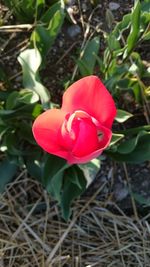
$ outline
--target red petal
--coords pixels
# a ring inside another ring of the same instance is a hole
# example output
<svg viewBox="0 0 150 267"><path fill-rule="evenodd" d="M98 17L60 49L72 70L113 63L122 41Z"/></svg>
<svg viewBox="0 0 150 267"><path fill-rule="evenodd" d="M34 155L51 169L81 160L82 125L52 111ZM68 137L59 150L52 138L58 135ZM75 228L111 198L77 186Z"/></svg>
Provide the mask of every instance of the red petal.
<svg viewBox="0 0 150 267"><path fill-rule="evenodd" d="M70 86L66 91L63 96L63 99L62 110L68 112L72 113L76 111L77 110L82 110L86 112L90 115L94 117L102 124L106 127L111 128L113 120L116 115L116 109L114 101L112 97L108 91L97 76L88 76L79 80Z"/></svg>
<svg viewBox="0 0 150 267"><path fill-rule="evenodd" d="M82 157L92 153L93 151L97 150L99 146L97 134L97 129L93 123L91 121L87 120L83 120L80 122L79 129L79 134L74 147L72 151L72 154L77 157Z"/></svg>
<svg viewBox="0 0 150 267"><path fill-rule="evenodd" d="M103 133L104 138L99 143L99 145L96 150L86 155L82 156L79 155L79 156L70 155L68 158L68 163L71 164L78 164L85 163L99 156L103 151L103 150L107 148L111 140L112 134L111 130L107 129L109 128L101 127L101 129L100 129ZM86 145L87 143L89 147L89 144L90 140L86 140ZM84 148L82 147L84 146L80 147L80 148ZM82 145L82 143L79 144ZM79 151L80 153L80 150Z"/></svg>
<svg viewBox="0 0 150 267"><path fill-rule="evenodd" d="M46 152L62 157L66 159L67 159L68 155L68 153L65 149L60 146L58 136L59 131L62 124L64 120L66 113L61 110L57 109L52 109L43 113L39 116L38 116L34 122L32 130L33 130L33 134L38 145L42 147Z"/></svg>

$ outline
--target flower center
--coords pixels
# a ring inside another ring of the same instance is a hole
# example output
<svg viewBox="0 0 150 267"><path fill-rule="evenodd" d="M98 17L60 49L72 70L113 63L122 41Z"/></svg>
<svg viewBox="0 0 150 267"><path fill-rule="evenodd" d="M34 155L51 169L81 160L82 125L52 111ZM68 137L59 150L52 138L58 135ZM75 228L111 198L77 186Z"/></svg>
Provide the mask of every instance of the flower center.
<svg viewBox="0 0 150 267"><path fill-rule="evenodd" d="M61 141L62 145L67 145L68 149L72 149L77 139L79 134L83 135L80 132L80 123L82 122L87 123L93 125L92 127L96 128L97 136L94 137L97 138L98 138L98 142L102 141L103 137L104 137L103 133L100 129L100 124L95 118L91 116L87 113L81 110L77 110L72 114L71 115L68 113L65 118L65 120L62 125L61 130L61 137L62 135Z"/></svg>

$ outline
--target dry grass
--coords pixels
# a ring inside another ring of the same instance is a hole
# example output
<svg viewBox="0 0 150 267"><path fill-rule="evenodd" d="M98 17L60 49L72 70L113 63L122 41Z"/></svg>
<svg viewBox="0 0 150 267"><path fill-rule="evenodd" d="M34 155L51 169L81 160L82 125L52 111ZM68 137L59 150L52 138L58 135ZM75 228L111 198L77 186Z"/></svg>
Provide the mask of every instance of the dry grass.
<svg viewBox="0 0 150 267"><path fill-rule="evenodd" d="M6 192L0 197L0 267L48 267L52 266L57 267L61 266L84 267L96 266L105 267L125 267L129 266L142 267L146 267L150 266L150 214L144 218L137 220L133 217L127 217L118 207L118 215L116 215L104 207L104 203L95 199L101 188L90 198L83 198L75 203L73 213L73 218L67 223L61 220L59 211L56 203L51 200L45 191L41 187L38 182L28 178L26 172L22 172L21 174L12 184L8 185Z"/></svg>

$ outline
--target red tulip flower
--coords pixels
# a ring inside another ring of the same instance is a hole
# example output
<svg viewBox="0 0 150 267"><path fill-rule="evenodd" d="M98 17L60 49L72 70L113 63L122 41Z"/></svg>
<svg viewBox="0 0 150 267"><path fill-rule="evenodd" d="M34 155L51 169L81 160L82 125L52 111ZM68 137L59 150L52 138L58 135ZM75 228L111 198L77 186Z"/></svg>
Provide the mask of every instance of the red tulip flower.
<svg viewBox="0 0 150 267"><path fill-rule="evenodd" d="M33 132L36 142L47 152L66 159L69 164L81 163L85 163L100 155L109 145L112 135L111 129L114 118L116 115L116 108L112 97L97 76L87 76L72 84L65 92L63 96L62 106L61 109L51 109L43 113L37 117L33 125Z"/></svg>

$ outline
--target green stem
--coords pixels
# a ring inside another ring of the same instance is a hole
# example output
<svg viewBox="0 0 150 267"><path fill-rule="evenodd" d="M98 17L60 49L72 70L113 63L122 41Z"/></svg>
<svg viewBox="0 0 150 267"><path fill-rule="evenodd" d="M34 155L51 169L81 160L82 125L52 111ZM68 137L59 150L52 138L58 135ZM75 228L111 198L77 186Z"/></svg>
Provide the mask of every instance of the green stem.
<svg viewBox="0 0 150 267"><path fill-rule="evenodd" d="M148 131L150 130L150 125L146 125L142 126L136 127L132 129L128 129L115 132L118 134L134 134L138 133L138 132L143 130Z"/></svg>

